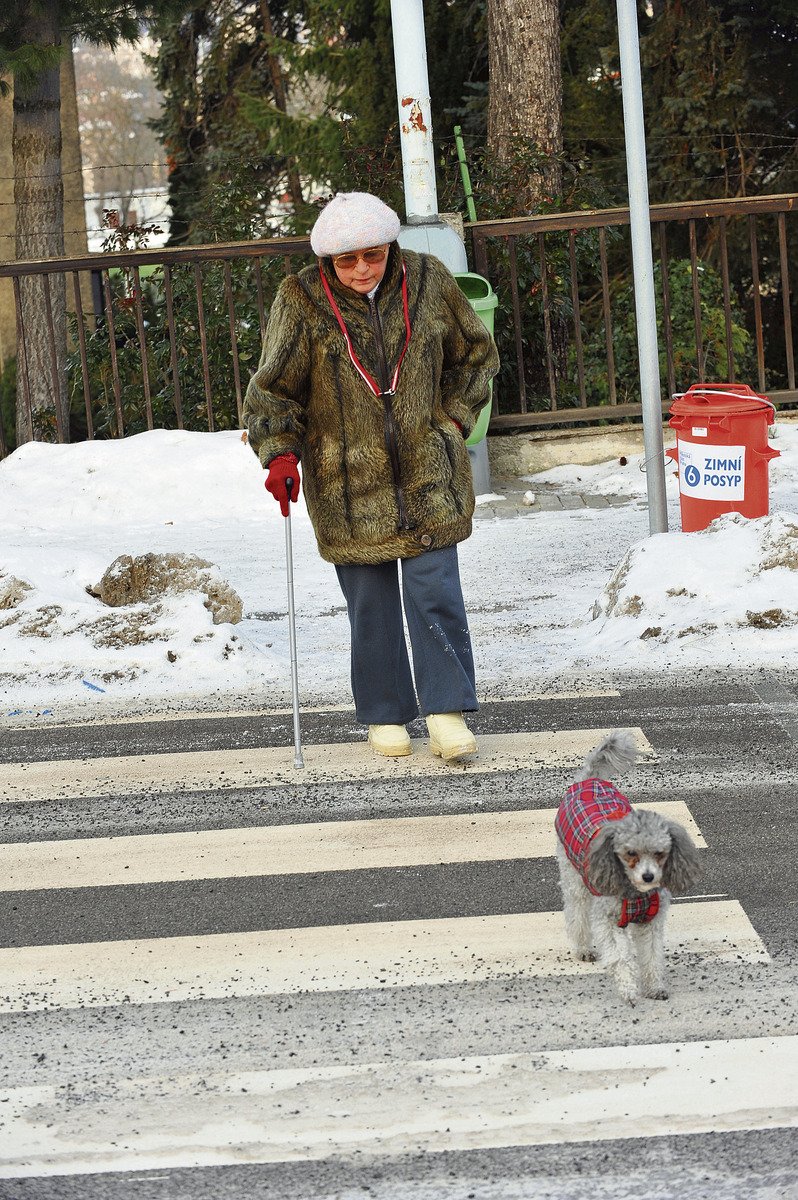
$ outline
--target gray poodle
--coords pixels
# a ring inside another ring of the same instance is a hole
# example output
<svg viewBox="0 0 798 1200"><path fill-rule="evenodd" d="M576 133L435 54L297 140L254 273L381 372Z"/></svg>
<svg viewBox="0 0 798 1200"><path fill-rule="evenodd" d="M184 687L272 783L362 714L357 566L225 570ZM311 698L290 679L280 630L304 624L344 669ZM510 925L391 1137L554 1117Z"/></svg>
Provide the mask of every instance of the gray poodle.
<svg viewBox="0 0 798 1200"><path fill-rule="evenodd" d="M632 1003L640 996L665 1000L668 994L664 981L664 928L672 894L687 892L700 878L699 855L685 828L649 810L633 810L625 796L607 779L633 766L639 756L632 732L618 729L609 734L585 759L581 771L568 789L556 815L557 853L567 932L573 952L583 961L598 961L613 974L621 996Z"/></svg>

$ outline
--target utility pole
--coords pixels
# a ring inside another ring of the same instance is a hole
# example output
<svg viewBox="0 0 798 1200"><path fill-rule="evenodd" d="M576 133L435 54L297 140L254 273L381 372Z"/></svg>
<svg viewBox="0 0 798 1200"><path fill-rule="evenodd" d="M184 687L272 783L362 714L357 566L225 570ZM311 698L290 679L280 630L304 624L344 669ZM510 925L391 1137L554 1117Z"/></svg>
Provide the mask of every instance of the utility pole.
<svg viewBox="0 0 798 1200"><path fill-rule="evenodd" d="M438 209L429 79L428 75L423 0L391 0L391 13L401 151L402 156L406 220L399 237L400 244L405 248L436 255L452 272L468 272L468 263L463 239L450 224L441 219Z"/></svg>
<svg viewBox="0 0 798 1200"><path fill-rule="evenodd" d="M421 224L438 221L438 205L432 134L431 101L428 75L423 6L423 0L391 0L391 10L400 134L407 224Z"/></svg>
<svg viewBox="0 0 798 1200"><path fill-rule="evenodd" d="M439 214L432 129L431 103L427 61L423 0L391 0L391 13L401 151L402 156L406 222L400 231L399 242L403 248L436 255L454 274L469 272L464 240ZM477 444L468 447L476 494L488 494L491 490L486 438L482 438Z"/></svg>
<svg viewBox="0 0 798 1200"><path fill-rule="evenodd" d="M661 397L649 203L636 0L617 0L617 7L630 217L636 319L650 534L668 532Z"/></svg>

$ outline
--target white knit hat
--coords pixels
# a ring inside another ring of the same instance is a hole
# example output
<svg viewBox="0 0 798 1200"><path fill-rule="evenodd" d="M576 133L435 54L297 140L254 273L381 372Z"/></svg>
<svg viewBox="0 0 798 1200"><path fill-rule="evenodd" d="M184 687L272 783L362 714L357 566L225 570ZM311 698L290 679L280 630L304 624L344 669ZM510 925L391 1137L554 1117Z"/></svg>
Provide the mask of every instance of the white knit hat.
<svg viewBox="0 0 798 1200"><path fill-rule="evenodd" d="M387 244L396 240L400 231L400 220L397 214L381 200L372 194L360 192L338 193L324 208L313 226L310 237L312 250L319 257L327 257Z"/></svg>

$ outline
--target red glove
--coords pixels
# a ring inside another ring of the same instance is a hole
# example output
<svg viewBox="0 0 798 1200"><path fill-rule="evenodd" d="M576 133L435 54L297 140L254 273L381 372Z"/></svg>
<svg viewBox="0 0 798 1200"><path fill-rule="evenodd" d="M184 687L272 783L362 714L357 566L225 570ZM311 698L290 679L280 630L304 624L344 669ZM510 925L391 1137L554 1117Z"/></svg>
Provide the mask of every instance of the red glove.
<svg viewBox="0 0 798 1200"><path fill-rule="evenodd" d="M265 486L280 504L281 513L286 518L289 514L289 501L296 501L300 489L300 477L298 469L299 460L295 454L287 453L274 458L268 465ZM287 484L291 481L290 497Z"/></svg>

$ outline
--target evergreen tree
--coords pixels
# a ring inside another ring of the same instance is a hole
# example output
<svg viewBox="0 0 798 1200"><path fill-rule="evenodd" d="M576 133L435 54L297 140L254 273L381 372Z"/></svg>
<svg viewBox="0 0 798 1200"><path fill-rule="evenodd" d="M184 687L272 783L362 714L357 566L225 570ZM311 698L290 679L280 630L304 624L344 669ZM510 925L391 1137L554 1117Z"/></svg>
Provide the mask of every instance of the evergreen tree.
<svg viewBox="0 0 798 1200"><path fill-rule="evenodd" d="M737 0L659 0L650 7L639 4L644 105L651 201L749 195L790 190L798 184L798 2L790 0L764 5ZM622 203L626 193L625 166L616 9L615 0L563 0L564 135L567 155L599 174Z"/></svg>
<svg viewBox="0 0 798 1200"><path fill-rule="evenodd" d="M297 0L293 3L234 4L232 0L209 0L180 19L161 21L154 32L162 41L155 63L157 81L167 97L164 113L157 125L171 162L172 241L306 230L316 216L313 196L353 188L378 191L391 204L403 206L390 0ZM424 6L436 144L440 152L452 139L451 128L478 55L477 33L484 0L430 0ZM218 217L223 208L231 219L220 231ZM457 184L453 167L450 184Z"/></svg>
<svg viewBox="0 0 798 1200"><path fill-rule="evenodd" d="M160 46L152 61L156 81L164 96L164 108L154 125L163 142L170 167L171 243L252 237L281 229L281 202L302 203L296 163L283 153L272 152L268 138L242 116L241 94L247 92L267 97L279 113L287 104L284 73L278 49L292 46L298 31L298 17L292 6L270 0L242 4L239 0L208 0L175 17L168 13L154 24L152 32Z"/></svg>
<svg viewBox="0 0 798 1200"><path fill-rule="evenodd" d="M791 0L761 5L736 0L665 0L651 23L642 48L650 91L656 99L649 120L652 149L651 180L656 197L670 199L675 182L679 197L740 196L789 190L798 182L796 143L798 128L798 4Z"/></svg>

